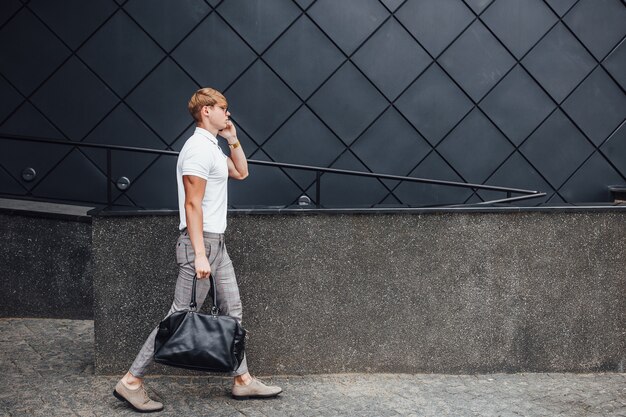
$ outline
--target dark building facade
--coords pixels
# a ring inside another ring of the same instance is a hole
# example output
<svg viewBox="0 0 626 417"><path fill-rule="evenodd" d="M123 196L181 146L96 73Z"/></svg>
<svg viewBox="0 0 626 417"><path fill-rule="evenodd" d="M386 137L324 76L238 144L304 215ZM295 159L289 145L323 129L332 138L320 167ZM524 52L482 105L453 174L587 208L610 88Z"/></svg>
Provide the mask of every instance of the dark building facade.
<svg viewBox="0 0 626 417"><path fill-rule="evenodd" d="M225 92L247 157L253 159L531 189L546 192L547 196L524 204L575 204L610 201L608 186L626 183L626 6L620 0L160 0L65 0L3 0L0 4L0 136L18 135L179 151L194 126L185 106L194 90L208 85ZM0 194L7 196L103 205L106 198L106 155L103 150L35 143L14 139L0 141ZM321 177L324 206L368 206L382 204L419 206L472 203L504 196L500 193L328 174ZM131 184L124 192L114 188L115 205L148 208L176 208L175 156L112 152L113 178L127 177ZM249 179L230 184L232 206L281 206L294 204L302 194L315 198L315 173L253 165ZM28 167L37 172L32 180L22 173Z"/></svg>

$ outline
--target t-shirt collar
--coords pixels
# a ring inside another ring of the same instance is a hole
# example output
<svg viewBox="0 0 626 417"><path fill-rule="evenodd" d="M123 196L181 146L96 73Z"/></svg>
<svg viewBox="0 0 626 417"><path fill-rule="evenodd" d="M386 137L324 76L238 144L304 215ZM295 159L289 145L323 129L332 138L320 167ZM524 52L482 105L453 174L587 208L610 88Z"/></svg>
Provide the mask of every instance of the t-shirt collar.
<svg viewBox="0 0 626 417"><path fill-rule="evenodd" d="M218 143L218 141L216 137L214 136L208 131L207 130L200 127L196 127L195 130L194 134L199 134L207 138L212 142L217 145Z"/></svg>

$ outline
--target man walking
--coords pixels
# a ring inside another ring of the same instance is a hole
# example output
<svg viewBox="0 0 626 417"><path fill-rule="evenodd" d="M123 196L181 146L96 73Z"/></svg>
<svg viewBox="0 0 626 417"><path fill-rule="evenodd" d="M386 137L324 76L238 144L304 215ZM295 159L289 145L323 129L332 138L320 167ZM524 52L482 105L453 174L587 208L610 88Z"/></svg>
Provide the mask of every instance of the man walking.
<svg viewBox="0 0 626 417"><path fill-rule="evenodd" d="M179 271L173 303L168 314L187 309L191 296L191 290L194 274L198 276L196 300L199 309L207 296L210 284L209 275L213 274L216 284L215 288L218 305L222 313L234 317L241 323L242 309L235 273L224 242L224 232L226 228L227 202L227 177L243 180L248 176L247 161L237 136L235 127L229 118L226 98L219 92L210 88L203 88L194 93L188 104L189 111L197 124L194 134L187 140L178 157L176 174L177 178L181 233L176 244L176 255ZM127 402L138 411L158 411L164 409L162 404L149 398L143 383L146 370L153 360L155 337L158 329L158 325L147 339L128 372L116 385L114 395L119 399ZM249 374L245 355L240 367L233 374L232 396L237 399L274 397L283 391L280 387L267 386ZM226 156L218 145L217 134L227 140L230 150L230 156Z"/></svg>

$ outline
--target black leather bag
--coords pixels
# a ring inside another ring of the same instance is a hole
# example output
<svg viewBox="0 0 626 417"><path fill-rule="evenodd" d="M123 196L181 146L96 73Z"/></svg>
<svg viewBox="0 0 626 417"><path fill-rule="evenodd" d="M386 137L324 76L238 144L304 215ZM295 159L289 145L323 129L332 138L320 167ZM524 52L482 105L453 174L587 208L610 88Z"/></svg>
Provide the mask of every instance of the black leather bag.
<svg viewBox="0 0 626 417"><path fill-rule="evenodd" d="M215 372L230 372L235 370L240 366L244 354L246 330L231 316L220 315L216 302L215 279L210 275L213 303L210 314L197 313L196 308L196 286L197 276L193 280L191 302L188 310L173 313L161 322L155 340L154 360L159 363L172 366L190 369Z"/></svg>

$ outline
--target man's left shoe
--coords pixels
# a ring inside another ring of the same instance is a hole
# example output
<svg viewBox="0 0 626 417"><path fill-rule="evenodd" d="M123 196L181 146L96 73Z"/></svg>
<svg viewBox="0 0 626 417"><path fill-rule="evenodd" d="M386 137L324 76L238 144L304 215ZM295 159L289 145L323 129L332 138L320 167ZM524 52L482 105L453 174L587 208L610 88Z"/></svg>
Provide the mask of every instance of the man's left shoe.
<svg viewBox="0 0 626 417"><path fill-rule="evenodd" d="M253 378L252 382L247 385L233 385L232 390L232 396L234 399L241 400L257 398L270 398L275 397L282 392L282 388L275 386L267 386L255 378Z"/></svg>

